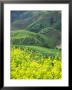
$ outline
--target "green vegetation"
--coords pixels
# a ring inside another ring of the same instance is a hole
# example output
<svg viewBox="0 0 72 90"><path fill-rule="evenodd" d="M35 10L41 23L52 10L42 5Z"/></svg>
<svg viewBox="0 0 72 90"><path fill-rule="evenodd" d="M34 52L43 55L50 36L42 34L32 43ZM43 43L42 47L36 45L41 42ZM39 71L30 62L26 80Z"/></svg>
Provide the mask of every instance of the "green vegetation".
<svg viewBox="0 0 72 90"><path fill-rule="evenodd" d="M11 31L11 38L12 36L11 40L11 44L18 45L31 45L40 46L44 47L53 48L58 44L60 43L60 32L52 29L50 29L44 28L46 29L42 29L39 33L32 32L25 30L20 30L16 31L15 29L15 31Z"/></svg>
<svg viewBox="0 0 72 90"><path fill-rule="evenodd" d="M10 78L13 79L55 79L61 79L62 77L62 71L61 64L62 66L61 57L61 49L56 48L56 46L61 44L61 12L59 11L12 11L11 14L11 51L10 70L11 70L10 74Z"/></svg>
<svg viewBox="0 0 72 90"><path fill-rule="evenodd" d="M39 32L39 30L40 30L47 27L52 27L60 31L61 29L61 11L17 11L19 12L15 11L17 12L13 11L11 13L11 21L12 25L11 23L12 27L11 26L12 30L13 30L17 29L15 30L20 29L26 29L33 32Z"/></svg>
<svg viewBox="0 0 72 90"><path fill-rule="evenodd" d="M60 58L61 58L61 50L55 49L51 49L38 46L34 46L28 45L29 46L25 45L27 46L23 45L14 45L10 47L18 48L22 50L26 49L27 50L30 52L33 51L34 52L38 52L44 57L51 57L49 56L53 57L56 56Z"/></svg>

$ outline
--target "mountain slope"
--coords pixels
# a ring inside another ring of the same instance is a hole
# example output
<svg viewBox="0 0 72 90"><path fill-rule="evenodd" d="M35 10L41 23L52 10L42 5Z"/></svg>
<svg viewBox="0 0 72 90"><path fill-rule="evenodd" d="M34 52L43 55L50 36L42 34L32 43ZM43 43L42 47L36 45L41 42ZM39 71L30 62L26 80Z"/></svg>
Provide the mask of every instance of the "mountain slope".
<svg viewBox="0 0 72 90"><path fill-rule="evenodd" d="M46 27L52 27L56 29L61 30L61 12L59 11L12 11L11 14L11 23L12 27L11 25L12 29L12 30L17 29L25 29L25 28L31 31L37 32L42 29Z"/></svg>
<svg viewBox="0 0 72 90"><path fill-rule="evenodd" d="M11 32L11 44L18 45L31 45L40 46L44 47L53 48L59 43L60 43L60 38L59 40L60 36L60 33L59 32L54 30L55 31L50 31L47 33L41 33L43 32L37 33L31 32L24 30L20 30L16 31L17 30ZM48 33L49 33L49 34L48 35ZM51 34L52 33L54 34Z"/></svg>
<svg viewBox="0 0 72 90"><path fill-rule="evenodd" d="M53 48L56 47L56 46L61 44L61 12L59 11L11 11L11 43L17 45L15 44L20 45L32 45L45 47L49 48Z"/></svg>

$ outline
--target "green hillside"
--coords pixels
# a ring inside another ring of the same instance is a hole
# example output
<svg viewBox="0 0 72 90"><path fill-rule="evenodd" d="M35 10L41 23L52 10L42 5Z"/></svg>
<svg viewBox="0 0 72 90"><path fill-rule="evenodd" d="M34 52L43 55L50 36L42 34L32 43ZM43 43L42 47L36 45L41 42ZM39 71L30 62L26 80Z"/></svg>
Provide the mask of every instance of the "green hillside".
<svg viewBox="0 0 72 90"><path fill-rule="evenodd" d="M18 30L12 31L11 32L11 44L18 45L16 44L21 45L32 45L45 47L52 48L56 47L56 45L60 43L60 32L55 30L44 29L38 33L30 32L26 30L20 30L16 31Z"/></svg>
<svg viewBox="0 0 72 90"><path fill-rule="evenodd" d="M30 44L37 46L41 46L45 47L52 48L56 47L56 45L60 45L61 43L61 12L59 11L12 11L11 14L11 24L12 40L11 38L12 42L10 43L24 45L28 44L26 45L32 45ZM13 31L15 32L12 32Z"/></svg>

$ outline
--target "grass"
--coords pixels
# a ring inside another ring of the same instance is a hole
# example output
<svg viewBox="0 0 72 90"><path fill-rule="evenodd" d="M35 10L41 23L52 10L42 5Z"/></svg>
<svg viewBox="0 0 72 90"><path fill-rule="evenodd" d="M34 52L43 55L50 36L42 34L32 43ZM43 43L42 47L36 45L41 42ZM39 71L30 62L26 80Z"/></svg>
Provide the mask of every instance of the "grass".
<svg viewBox="0 0 72 90"><path fill-rule="evenodd" d="M58 44L60 43L60 33L55 30L51 31L50 31L46 28L47 29L42 31L44 32L40 32L38 33L32 32L25 30L16 30L18 31L14 30L16 31L11 31L11 44L16 45L31 45L45 47L49 48L53 48Z"/></svg>

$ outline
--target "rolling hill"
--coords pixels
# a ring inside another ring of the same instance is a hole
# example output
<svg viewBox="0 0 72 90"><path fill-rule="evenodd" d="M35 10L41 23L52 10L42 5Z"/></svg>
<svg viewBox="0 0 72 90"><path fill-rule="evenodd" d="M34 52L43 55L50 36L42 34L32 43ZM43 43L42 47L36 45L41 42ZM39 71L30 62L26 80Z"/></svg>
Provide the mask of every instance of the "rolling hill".
<svg viewBox="0 0 72 90"><path fill-rule="evenodd" d="M51 48L55 48L56 46L61 44L61 12L59 11L11 11L11 44L17 45L15 44L22 45L31 45L44 47Z"/></svg>
<svg viewBox="0 0 72 90"><path fill-rule="evenodd" d="M41 32L37 33L31 32L24 30L20 30L16 31L15 29L15 31L11 31L11 44L16 45L31 45L40 46L44 47L53 48L60 43L60 32L55 30L50 31L52 30L50 30L46 33L44 30L46 29L42 30Z"/></svg>

